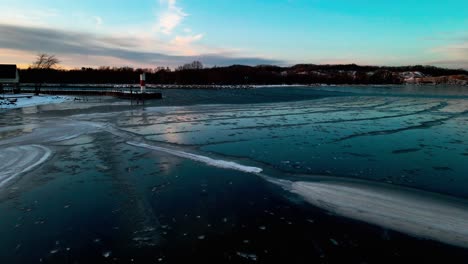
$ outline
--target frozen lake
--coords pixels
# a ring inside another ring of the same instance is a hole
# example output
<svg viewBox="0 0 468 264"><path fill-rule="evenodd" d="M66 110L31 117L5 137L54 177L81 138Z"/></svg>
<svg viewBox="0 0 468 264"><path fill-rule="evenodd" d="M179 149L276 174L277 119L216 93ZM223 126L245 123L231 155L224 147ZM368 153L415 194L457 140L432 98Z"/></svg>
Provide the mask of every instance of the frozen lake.
<svg viewBox="0 0 468 264"><path fill-rule="evenodd" d="M140 105L111 98L88 97L84 100L4 111L0 112L0 240L0 263L129 263L133 259L136 263L214 261L221 263L257 263L279 261L290 263L334 262L373 263L388 259L397 262L412 256L432 260L468 262L468 89L461 87L305 87L261 88L245 90L163 90L165 99Z"/></svg>

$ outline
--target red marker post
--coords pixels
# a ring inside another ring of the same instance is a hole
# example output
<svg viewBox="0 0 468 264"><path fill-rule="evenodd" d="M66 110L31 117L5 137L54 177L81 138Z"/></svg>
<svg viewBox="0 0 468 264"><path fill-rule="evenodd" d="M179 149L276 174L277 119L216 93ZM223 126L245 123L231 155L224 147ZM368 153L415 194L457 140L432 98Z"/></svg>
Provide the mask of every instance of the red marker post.
<svg viewBox="0 0 468 264"><path fill-rule="evenodd" d="M140 83L141 93L145 93L146 91L146 75L147 74L144 73L140 74Z"/></svg>

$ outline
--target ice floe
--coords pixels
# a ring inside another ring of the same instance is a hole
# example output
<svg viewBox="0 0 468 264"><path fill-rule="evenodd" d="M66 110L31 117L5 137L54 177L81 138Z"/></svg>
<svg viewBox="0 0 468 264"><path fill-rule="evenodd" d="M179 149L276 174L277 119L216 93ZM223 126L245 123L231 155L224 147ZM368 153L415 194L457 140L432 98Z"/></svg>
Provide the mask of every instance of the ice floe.
<svg viewBox="0 0 468 264"><path fill-rule="evenodd" d="M245 259L253 261L257 261L258 257L256 254L252 254L241 252L237 252L236 254L240 257L244 258Z"/></svg>
<svg viewBox="0 0 468 264"><path fill-rule="evenodd" d="M298 194L310 203L333 213L398 231L414 236L438 241L462 247L468 247L468 206L463 201L452 198L411 189L388 187L384 185L369 183L339 182L294 182L291 187L292 191Z"/></svg>
<svg viewBox="0 0 468 264"><path fill-rule="evenodd" d="M111 251L104 251L102 254L103 257L106 258L110 257L112 253Z"/></svg>

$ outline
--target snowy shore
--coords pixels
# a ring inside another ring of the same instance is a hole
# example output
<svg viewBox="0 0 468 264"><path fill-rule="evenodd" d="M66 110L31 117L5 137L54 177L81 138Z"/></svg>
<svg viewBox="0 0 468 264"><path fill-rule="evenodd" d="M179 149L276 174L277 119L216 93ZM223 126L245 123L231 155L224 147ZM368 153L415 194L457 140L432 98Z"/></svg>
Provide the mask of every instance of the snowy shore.
<svg viewBox="0 0 468 264"><path fill-rule="evenodd" d="M62 102L68 101L73 98L65 96L43 95L36 96L29 94L9 94L4 96L0 95L0 109L13 109L33 106L49 104L64 103Z"/></svg>

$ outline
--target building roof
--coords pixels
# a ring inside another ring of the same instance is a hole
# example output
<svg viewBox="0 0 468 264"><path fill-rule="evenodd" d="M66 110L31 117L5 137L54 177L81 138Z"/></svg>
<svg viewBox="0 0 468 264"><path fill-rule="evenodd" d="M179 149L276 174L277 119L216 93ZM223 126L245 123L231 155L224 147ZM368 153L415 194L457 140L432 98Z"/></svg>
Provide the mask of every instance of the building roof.
<svg viewBox="0 0 468 264"><path fill-rule="evenodd" d="M18 82L18 75L17 66L15 65L4 64L0 64L0 83L10 83L10 82L14 83Z"/></svg>

